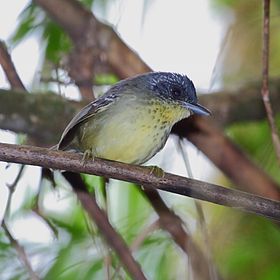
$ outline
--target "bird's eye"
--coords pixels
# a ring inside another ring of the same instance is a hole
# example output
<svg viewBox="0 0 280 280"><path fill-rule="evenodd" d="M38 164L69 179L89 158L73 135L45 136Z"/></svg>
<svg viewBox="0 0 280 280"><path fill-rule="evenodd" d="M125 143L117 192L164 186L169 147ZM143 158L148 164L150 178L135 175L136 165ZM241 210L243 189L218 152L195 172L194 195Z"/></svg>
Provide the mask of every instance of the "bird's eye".
<svg viewBox="0 0 280 280"><path fill-rule="evenodd" d="M180 97L182 93L180 88L178 87L173 87L171 90L172 95L175 97Z"/></svg>

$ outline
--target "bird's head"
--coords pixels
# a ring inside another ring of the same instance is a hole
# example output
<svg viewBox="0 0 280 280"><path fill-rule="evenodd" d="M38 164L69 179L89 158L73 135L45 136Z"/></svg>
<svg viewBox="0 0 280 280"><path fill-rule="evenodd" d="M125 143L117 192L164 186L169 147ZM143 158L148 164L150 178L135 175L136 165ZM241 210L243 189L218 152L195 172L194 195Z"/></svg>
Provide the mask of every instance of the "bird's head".
<svg viewBox="0 0 280 280"><path fill-rule="evenodd" d="M204 115L209 115L210 111L204 107L199 104L198 105L196 91L193 82L185 75L175 73L165 72L152 72L137 77L141 80L141 84L142 84L154 94L165 101L178 104L183 107L195 114Z"/></svg>

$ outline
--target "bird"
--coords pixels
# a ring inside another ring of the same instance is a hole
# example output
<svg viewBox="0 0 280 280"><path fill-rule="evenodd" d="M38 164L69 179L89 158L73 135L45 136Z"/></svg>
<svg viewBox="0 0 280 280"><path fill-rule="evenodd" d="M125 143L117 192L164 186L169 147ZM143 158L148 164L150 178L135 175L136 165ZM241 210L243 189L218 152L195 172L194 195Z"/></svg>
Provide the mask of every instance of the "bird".
<svg viewBox="0 0 280 280"><path fill-rule="evenodd" d="M100 97L87 105L78 112L69 123L65 129L57 146L57 150L72 151L82 153L86 159L96 157L125 163L141 165L150 159L158 152L162 149L166 142L172 128L175 123L194 114L203 115L210 115L210 111L198 103L196 91L194 84L186 75L170 72L149 72L122 80L113 85L109 90Z"/></svg>

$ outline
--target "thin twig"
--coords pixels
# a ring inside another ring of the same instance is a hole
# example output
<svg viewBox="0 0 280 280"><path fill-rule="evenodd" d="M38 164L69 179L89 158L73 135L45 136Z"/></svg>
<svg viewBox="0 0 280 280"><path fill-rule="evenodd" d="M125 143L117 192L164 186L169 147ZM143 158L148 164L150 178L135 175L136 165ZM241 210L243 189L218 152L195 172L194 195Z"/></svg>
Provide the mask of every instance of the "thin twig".
<svg viewBox="0 0 280 280"><path fill-rule="evenodd" d="M213 260L212 252L209 240L209 236L207 228L206 221L203 209L203 207L200 201L194 200L194 202L196 210L198 216L198 220L201 232L202 232L203 239L206 250L205 250L208 263L208 266L211 280L217 280L218 278L217 272L214 265ZM188 177L194 179L193 173L191 167L191 166L188 155L186 150L183 146L183 138L178 138L178 147L183 159L184 163L187 173Z"/></svg>
<svg viewBox="0 0 280 280"><path fill-rule="evenodd" d="M15 90L16 89L24 89L25 87L17 73L17 72L13 63L10 55L7 50L6 46L4 42L0 40L0 63L4 71L9 82Z"/></svg>
<svg viewBox="0 0 280 280"><path fill-rule="evenodd" d="M4 214L4 219L9 216L11 203L13 194L19 181L20 180L24 170L25 166L26 165L22 165L21 164L20 169L13 183L11 184L7 184L9 191L8 197Z"/></svg>
<svg viewBox="0 0 280 280"><path fill-rule="evenodd" d="M47 168L63 170L79 173L93 174L131 182L154 189L158 189L183 195L207 201L221 205L232 207L245 211L268 217L280 221L280 202L261 197L251 194L231 189L226 188L216 185L167 173L162 178L150 173L150 169L140 166L111 161L97 158L93 161L88 161L84 165L80 154L53 150L31 146L6 144L0 143L0 161L11 162L41 166Z"/></svg>
<svg viewBox="0 0 280 280"><path fill-rule="evenodd" d="M14 247L17 253L17 255L19 259L29 273L30 279L35 280L39 279L39 278L35 272L34 272L23 247L20 245L16 239L14 239L8 228L6 224L6 220L8 217L10 212L10 208L13 194L20 179L24 170L25 166L26 165L21 165L20 169L13 183L9 185L7 185L9 192L6 205L4 212L3 219L1 223L1 225L12 246Z"/></svg>
<svg viewBox="0 0 280 280"><path fill-rule="evenodd" d="M2 226L3 230L4 228L5 233L9 240L11 244L15 249L20 260L23 264L24 266L27 270L29 274L31 280L38 280L40 279L36 273L34 272L26 254L24 249L12 235L9 230L4 220L3 219Z"/></svg>
<svg viewBox="0 0 280 280"><path fill-rule="evenodd" d="M280 165L280 141L275 120L270 100L269 85L269 43L270 35L269 31L270 21L270 0L264 0L264 4L263 8L264 12L263 23L263 39L262 60L263 68L262 73L263 77L262 86L262 96L267 115L268 120L271 130L272 140L276 154L279 163Z"/></svg>

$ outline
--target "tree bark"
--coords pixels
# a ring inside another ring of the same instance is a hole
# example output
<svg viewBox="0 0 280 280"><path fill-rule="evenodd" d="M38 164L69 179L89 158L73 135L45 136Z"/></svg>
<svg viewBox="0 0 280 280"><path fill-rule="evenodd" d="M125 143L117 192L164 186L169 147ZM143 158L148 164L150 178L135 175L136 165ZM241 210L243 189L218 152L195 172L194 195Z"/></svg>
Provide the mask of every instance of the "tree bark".
<svg viewBox="0 0 280 280"><path fill-rule="evenodd" d="M0 161L3 161L41 166L47 168L65 170L76 173L94 174L100 176L107 177L132 182L153 189L157 189L179 194L214 203L221 205L232 207L249 212L265 216L280 221L280 202L239 191L225 188L217 185L166 173L161 177L151 173L149 168L135 165L131 165L119 162L100 159L97 158L93 161L87 161L85 164L82 159L82 155L75 153L65 152L36 147L5 144L0 144Z"/></svg>

